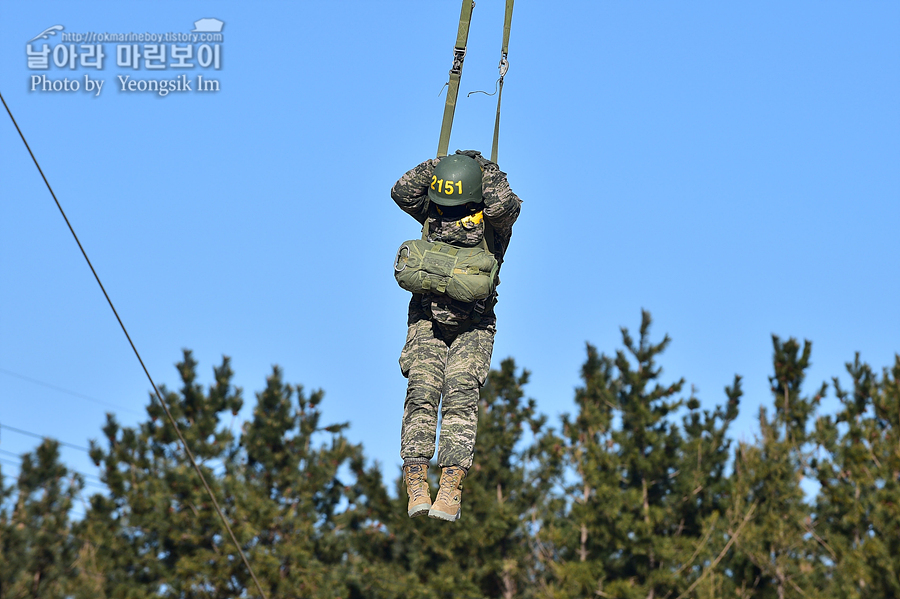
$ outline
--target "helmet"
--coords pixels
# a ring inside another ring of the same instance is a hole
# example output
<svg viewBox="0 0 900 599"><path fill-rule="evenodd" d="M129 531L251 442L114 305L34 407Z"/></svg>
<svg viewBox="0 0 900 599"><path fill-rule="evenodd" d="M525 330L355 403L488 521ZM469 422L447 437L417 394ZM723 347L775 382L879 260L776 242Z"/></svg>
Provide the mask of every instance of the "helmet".
<svg viewBox="0 0 900 599"><path fill-rule="evenodd" d="M441 206L457 206L469 203L480 203L482 199L482 170L478 163L471 157L457 154L444 157L435 166L431 184L428 190L428 196L430 200Z"/></svg>

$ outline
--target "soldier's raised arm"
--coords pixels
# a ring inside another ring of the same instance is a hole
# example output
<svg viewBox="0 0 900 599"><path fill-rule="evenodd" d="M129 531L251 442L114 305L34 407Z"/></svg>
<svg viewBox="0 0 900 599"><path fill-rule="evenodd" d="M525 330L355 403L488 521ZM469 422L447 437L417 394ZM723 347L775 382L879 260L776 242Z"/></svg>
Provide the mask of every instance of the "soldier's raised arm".
<svg viewBox="0 0 900 599"><path fill-rule="evenodd" d="M506 173L500 170L497 164L485 158L478 150L457 150L457 154L465 155L474 159L482 169L482 191L484 206L484 215L496 232L508 240L513 225L518 217L522 201L518 197L511 189L508 182Z"/></svg>
<svg viewBox="0 0 900 599"><path fill-rule="evenodd" d="M456 152L467 155L476 160L482 169L482 193L484 206L483 213L486 220L493 229L493 240L494 254L498 263L502 264L511 239L513 225L519 216L522 202L509 186L506 173L500 170L497 164L483 157L478 151L469 150Z"/></svg>
<svg viewBox="0 0 900 599"><path fill-rule="evenodd" d="M506 173L502 171L494 163L486 161L483 174L483 187L484 215L497 232L507 235L511 234L512 227L519 215L522 202L509 186Z"/></svg>
<svg viewBox="0 0 900 599"><path fill-rule="evenodd" d="M421 224L427 219L429 200L427 194L432 178L434 167L438 161L434 159L428 159L407 172L395 183L391 190L391 197L400 208L412 216Z"/></svg>

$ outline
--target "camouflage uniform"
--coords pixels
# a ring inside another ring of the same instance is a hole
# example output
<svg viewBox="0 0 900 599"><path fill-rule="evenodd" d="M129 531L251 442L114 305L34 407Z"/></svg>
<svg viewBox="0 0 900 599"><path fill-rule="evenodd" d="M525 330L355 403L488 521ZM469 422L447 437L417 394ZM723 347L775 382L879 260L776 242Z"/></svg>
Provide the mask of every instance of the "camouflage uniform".
<svg viewBox="0 0 900 599"><path fill-rule="evenodd" d="M427 464L434 454L439 403L441 407L441 427L438 463L440 467L458 466L468 470L472 465L477 424L479 391L489 371L496 320L493 308L497 293L483 302L463 303L439 294L413 294L409 305L407 338L400 357L401 372L409 379L405 403L401 435L401 457L405 464ZM400 208L428 227L428 239L464 247L474 247L480 243L484 234L484 221L474 222L460 219L466 214L459 209L434 205L426 195L438 159L425 161L402 176L392 188L391 195ZM494 163L478 158L484 170L482 182L484 217L493 227L495 257L501 265L512 234L512 227L519 214L521 201L510 189L505 175Z"/></svg>

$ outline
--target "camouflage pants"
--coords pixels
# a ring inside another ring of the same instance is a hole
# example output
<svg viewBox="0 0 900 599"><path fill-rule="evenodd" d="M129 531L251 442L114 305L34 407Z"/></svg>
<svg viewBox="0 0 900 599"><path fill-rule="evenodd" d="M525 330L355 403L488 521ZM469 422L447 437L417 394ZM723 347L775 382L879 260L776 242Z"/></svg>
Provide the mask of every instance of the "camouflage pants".
<svg viewBox="0 0 900 599"><path fill-rule="evenodd" d="M409 379L405 402L401 434L401 457L405 464L428 463L434 454L437 431L439 404L441 411L441 425L438 461L440 467L459 466L467 470L472 466L477 426L479 391L489 372L494 335L493 328L473 328L466 330L449 339L444 338L431 320L422 319L409 326L406 342L400 356L401 372Z"/></svg>

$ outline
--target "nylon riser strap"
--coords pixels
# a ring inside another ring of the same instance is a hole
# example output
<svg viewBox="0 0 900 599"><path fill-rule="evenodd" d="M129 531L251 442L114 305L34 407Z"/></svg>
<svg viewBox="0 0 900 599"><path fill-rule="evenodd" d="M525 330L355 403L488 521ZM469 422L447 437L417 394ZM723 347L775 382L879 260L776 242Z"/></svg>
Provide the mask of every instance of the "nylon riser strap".
<svg viewBox="0 0 900 599"><path fill-rule="evenodd" d="M442 123L441 131L437 153L438 157L446 156L448 151L450 135L454 117L460 81L461 76L451 72L449 81Z"/></svg>
<svg viewBox="0 0 900 599"><path fill-rule="evenodd" d="M491 155L491 161L496 164L498 160L499 131L500 121L500 111L503 87L502 77L499 82L498 100L497 105L494 128Z"/></svg>
<svg viewBox="0 0 900 599"><path fill-rule="evenodd" d="M501 76L499 82L498 97L494 128L491 155L491 161L497 164L498 160L500 112L503 86L503 78L505 74L501 69ZM514 4L514 0L507 0L505 9L504 26L501 53L501 68L508 55L508 46L511 27L511 23Z"/></svg>
<svg viewBox="0 0 900 599"><path fill-rule="evenodd" d="M454 49L454 57L451 69L437 153L438 157L446 156L450 138L465 54L472 12L475 3L471 0L462 0L457 39Z"/></svg>

